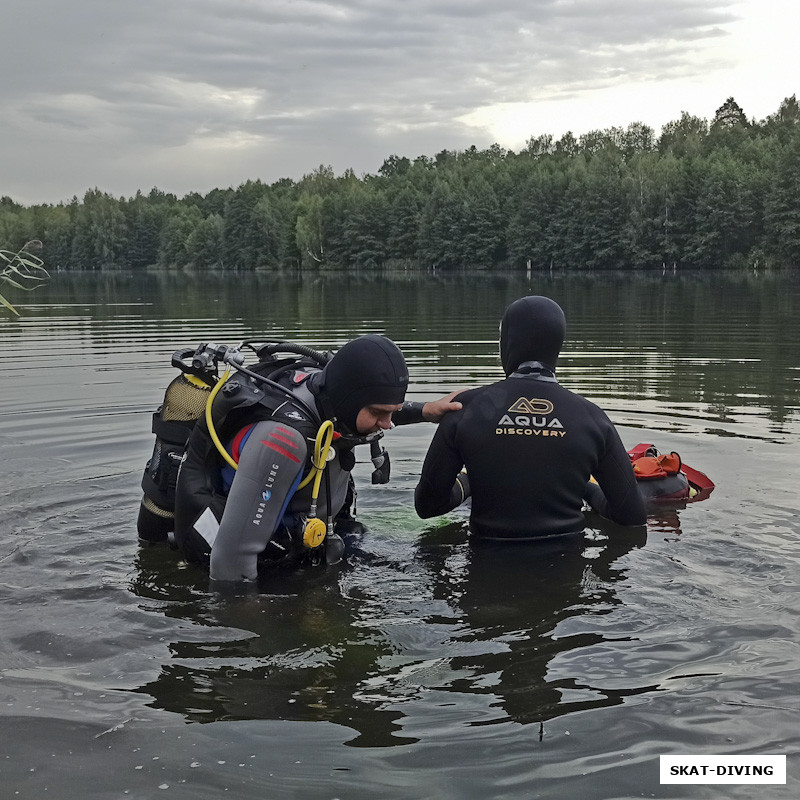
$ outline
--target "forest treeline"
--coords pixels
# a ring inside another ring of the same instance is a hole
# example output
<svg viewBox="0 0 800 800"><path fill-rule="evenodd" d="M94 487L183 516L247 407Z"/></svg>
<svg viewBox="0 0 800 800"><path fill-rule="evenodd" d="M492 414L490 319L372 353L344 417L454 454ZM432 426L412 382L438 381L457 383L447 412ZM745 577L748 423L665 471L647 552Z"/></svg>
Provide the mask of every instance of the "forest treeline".
<svg viewBox="0 0 800 800"><path fill-rule="evenodd" d="M800 109L794 95L763 121L750 120L732 97L708 121L685 113L656 133L641 123L574 136L569 132L557 140L547 134L531 138L519 153L494 146L413 158L390 155L375 175L357 176L350 170L338 177L324 165L297 181L285 179L269 184L253 179L237 187L178 197L157 189L120 199L94 188L66 203L22 207L7 196L0 199L0 247L14 250L30 239L41 239L49 269L147 268L352 270L485 268L629 269L668 266L711 268L751 266L792 268L800 264Z"/></svg>

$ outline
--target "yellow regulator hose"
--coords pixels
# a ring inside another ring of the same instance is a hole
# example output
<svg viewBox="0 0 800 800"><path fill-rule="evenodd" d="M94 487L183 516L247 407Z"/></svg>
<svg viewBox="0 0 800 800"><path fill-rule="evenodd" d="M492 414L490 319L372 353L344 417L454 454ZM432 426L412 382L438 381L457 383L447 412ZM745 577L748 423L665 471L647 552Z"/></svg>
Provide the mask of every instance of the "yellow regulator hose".
<svg viewBox="0 0 800 800"><path fill-rule="evenodd" d="M205 418L210 435L219 453L234 470L238 470L238 464L225 449L217 434L216 430L213 424L211 411L214 399L226 381L231 371L228 369L215 385L212 390L207 401L205 411Z"/></svg>
<svg viewBox="0 0 800 800"><path fill-rule="evenodd" d="M315 481L312 493L312 500L315 502L318 496L322 473L325 468L334 432L334 427L332 421L326 419L321 425L317 433L315 441L314 456L312 463L312 467L309 473L298 486L298 490L304 488L312 479Z"/></svg>
<svg viewBox="0 0 800 800"><path fill-rule="evenodd" d="M306 547L315 548L322 544L327 532L327 525L316 516L318 498L322 476L326 465L334 433L333 423L329 420L325 420L320 426L315 441L314 455L311 469L308 476L299 484L298 489L305 487L313 477L312 497L308 520L304 526L303 541Z"/></svg>

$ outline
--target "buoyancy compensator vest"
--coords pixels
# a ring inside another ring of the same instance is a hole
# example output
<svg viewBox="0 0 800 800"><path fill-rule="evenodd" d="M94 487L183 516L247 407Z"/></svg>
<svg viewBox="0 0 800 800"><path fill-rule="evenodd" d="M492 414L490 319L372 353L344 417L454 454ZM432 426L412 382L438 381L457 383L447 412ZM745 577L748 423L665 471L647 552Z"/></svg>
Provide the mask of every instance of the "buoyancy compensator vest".
<svg viewBox="0 0 800 800"><path fill-rule="evenodd" d="M208 537L202 533L206 524L214 528L222 519L227 500L225 481L225 463L221 457L218 446L212 439L207 418L202 416L189 438L181 467L176 496L175 535L176 544L189 562L204 562L208 560L211 548ZM299 397L282 395L271 386L261 386L246 374L226 381L211 406L211 422L220 443L228 443L246 426L266 420L280 422L300 433L303 439L313 441L320 425L320 420L315 411ZM304 471L311 465L305 463Z"/></svg>

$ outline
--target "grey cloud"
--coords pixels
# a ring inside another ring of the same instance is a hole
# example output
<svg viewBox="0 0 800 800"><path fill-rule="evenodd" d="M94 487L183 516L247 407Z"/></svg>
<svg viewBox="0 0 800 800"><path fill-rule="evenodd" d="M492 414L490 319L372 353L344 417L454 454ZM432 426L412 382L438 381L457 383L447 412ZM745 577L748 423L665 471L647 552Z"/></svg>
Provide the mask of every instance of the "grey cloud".
<svg viewBox="0 0 800 800"><path fill-rule="evenodd" d="M132 191L117 180L121 148L162 166L170 150L209 136L253 136L251 152L220 155L220 164L240 163L228 182L245 178L239 171L257 167L269 178L324 162L363 171L376 169L390 152L413 154L469 145L474 134L453 120L480 106L568 95L577 87L606 86L633 76L657 77L690 69L695 56L693 44L720 33L718 26L732 19L731 10L699 0L663 0L657 5L634 0L495 0L346 0L328 3L311 0L140 0L136 3L101 0L5 0L4 17L26 34L7 37L1 56L0 95L9 114L0 161L4 175L14 175L12 145L25 148L48 138L74 148L73 191L80 192L99 163L84 166L78 157L89 136L96 162L105 162L104 180L112 191ZM160 184L160 177L144 168L139 173L146 182ZM50 197L46 176L38 191ZM223 171L215 179L227 186Z"/></svg>

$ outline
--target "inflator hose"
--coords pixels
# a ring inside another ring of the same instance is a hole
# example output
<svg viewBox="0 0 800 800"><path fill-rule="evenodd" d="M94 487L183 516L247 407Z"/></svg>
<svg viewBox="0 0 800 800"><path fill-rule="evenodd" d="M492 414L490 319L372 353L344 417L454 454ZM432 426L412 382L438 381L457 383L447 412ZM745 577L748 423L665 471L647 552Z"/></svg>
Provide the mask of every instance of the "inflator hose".
<svg viewBox="0 0 800 800"><path fill-rule="evenodd" d="M228 369L215 385L210 394L205 409L205 418L211 438L220 454L223 458L234 470L238 470L238 464L226 450L220 440L213 423L211 411L214 399L226 381L231 371Z"/></svg>

